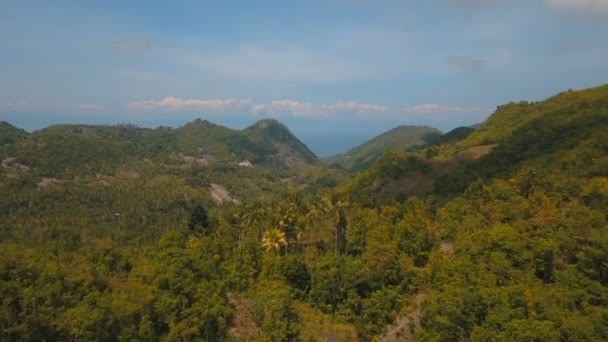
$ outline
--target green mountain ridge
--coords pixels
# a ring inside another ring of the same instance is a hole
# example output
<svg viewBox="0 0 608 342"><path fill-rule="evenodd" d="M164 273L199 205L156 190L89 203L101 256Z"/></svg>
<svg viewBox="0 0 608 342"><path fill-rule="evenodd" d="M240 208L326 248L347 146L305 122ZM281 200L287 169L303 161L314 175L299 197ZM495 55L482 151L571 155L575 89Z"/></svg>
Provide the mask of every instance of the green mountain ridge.
<svg viewBox="0 0 608 342"><path fill-rule="evenodd" d="M248 160L252 163L273 163L280 166L289 166L284 160L289 159L291 164L315 162L317 158L282 124L274 121L272 127L281 127L280 135L270 130L256 130L252 129L236 130L201 120L197 120L178 128L159 127L154 129L142 128L131 125L103 126L79 125L54 125L28 135L26 141L17 142L14 136L25 137L25 133L17 128L5 129L0 133L2 139L12 139L4 144L4 158L8 157L9 150L13 153L13 157L24 164L39 169L48 175L59 175L69 169L73 171L78 168L77 164L89 164L91 169L96 168L103 170L105 164L115 164L114 168L119 167L121 163L139 161L143 159L162 160L175 159L171 155L182 154L205 163L233 163ZM44 159L49 159L47 164L41 164Z"/></svg>
<svg viewBox="0 0 608 342"><path fill-rule="evenodd" d="M490 153L469 165L465 165L446 176L440 186L457 192L463 190L465 185L454 180L458 178L471 180L476 177L486 178L499 176L508 177L522 168L546 170L547 178L554 171L565 170L580 177L591 177L603 174L606 169L608 146L608 141L604 138L605 130L608 124L608 84L604 86L577 91L567 91L541 102L512 104L506 108L502 107L480 127L481 128L459 144L461 148L470 148L480 143L486 146L495 144ZM520 110L518 115L511 106L515 106Z"/></svg>
<svg viewBox="0 0 608 342"><path fill-rule="evenodd" d="M236 130L201 120L196 120L181 127L142 128L132 125L105 126L101 125L54 125L29 134L7 124L0 132L0 139L5 142L0 147L0 160L3 166L0 170L0 183L14 184L17 180L32 187L50 182L56 186L58 182L94 184L100 182L104 184L131 177L142 181L169 174L184 180L193 187L207 189L214 202L227 202L231 198L240 200L271 195L310 185L335 184L342 176L342 172L328 168L319 162L314 154L283 125L275 120L261 120L252 127L242 130ZM212 184L217 184L215 193L226 191L230 194L218 199L210 189ZM263 129L253 129L263 124L268 126Z"/></svg>
<svg viewBox="0 0 608 342"><path fill-rule="evenodd" d="M553 167L563 168L565 164L577 165L583 170L589 170L591 165L582 163L580 158L576 158L573 151L578 151L589 158L600 157L605 150L602 137L606 125L608 101L608 85L579 91L568 91L537 103L520 102L501 106L476 130L462 130L463 134L453 143L432 145L417 151L405 152L393 151L385 154L365 171L357 175L344 186L355 197L368 203L384 202L411 196L423 196L430 193L441 195L463 192L469 184L478 178L486 179L498 176L507 177L524 164L545 169Z"/></svg>
<svg viewBox="0 0 608 342"><path fill-rule="evenodd" d="M426 144L437 139L442 133L438 130L434 128L426 126L414 126L403 125L394 128L371 139L357 146L342 154L327 158L325 163L337 165L352 172L361 171L370 165L384 152L391 149L405 150Z"/></svg>

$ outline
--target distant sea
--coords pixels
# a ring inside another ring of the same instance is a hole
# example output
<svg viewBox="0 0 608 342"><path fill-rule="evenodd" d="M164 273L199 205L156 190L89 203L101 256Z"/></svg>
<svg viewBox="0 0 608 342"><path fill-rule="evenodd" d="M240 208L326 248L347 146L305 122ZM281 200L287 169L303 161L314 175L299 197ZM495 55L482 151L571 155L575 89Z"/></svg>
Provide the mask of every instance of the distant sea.
<svg viewBox="0 0 608 342"><path fill-rule="evenodd" d="M295 132L298 138L313 152L319 157L322 158L328 157L345 152L354 147L370 139L375 136L377 132L329 132L325 131L321 132Z"/></svg>

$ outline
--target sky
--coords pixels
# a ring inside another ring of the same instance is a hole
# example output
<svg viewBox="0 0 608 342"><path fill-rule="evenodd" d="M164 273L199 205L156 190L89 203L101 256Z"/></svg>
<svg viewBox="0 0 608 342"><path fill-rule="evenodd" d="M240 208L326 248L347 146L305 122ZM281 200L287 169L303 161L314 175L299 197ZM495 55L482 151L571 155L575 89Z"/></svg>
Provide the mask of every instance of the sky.
<svg viewBox="0 0 608 342"><path fill-rule="evenodd" d="M569 88L580 89L608 83L608 0L474 0L384 1L380 0L236 1L23 1L3 0L0 4L0 119L32 131L57 123L117 124L130 123L146 127L179 126L198 117L234 128L245 128L261 118L272 117L283 122L314 151L322 156L340 152L397 125L427 125L446 130L483 121L499 105L510 101L541 100Z"/></svg>

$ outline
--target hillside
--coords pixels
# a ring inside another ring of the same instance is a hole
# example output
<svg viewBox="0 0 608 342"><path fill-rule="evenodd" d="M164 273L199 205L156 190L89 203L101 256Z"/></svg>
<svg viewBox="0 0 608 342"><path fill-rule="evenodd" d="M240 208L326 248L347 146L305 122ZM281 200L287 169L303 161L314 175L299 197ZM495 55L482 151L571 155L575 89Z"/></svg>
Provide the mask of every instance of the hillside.
<svg viewBox="0 0 608 342"><path fill-rule="evenodd" d="M0 154L6 148L11 145L17 142L27 136L28 134L27 132L14 126L9 123L4 121L0 121Z"/></svg>
<svg viewBox="0 0 608 342"><path fill-rule="evenodd" d="M538 103L519 102L501 106L476 130L466 132L465 138L454 143L433 145L418 151L410 152L393 151L384 155L366 171L359 174L345 186L346 191L362 202L369 203L383 202L415 196L422 196L432 193L442 196L460 192L478 178L487 179L498 176L508 178L521 167L526 166L547 169L569 167L590 172L593 168L589 158L599 157L606 153L603 136L606 125L608 101L608 85L579 91L567 91ZM601 157L597 163L603 163Z"/></svg>
<svg viewBox="0 0 608 342"><path fill-rule="evenodd" d="M247 128L247 131L253 132L269 138L293 151L297 154L296 159L300 159L305 162L310 162L316 160L317 158L311 150L293 135L285 125L273 119L264 119L259 121ZM286 158L288 163L291 162L298 162L298 160L288 160L294 158ZM282 159L279 154L279 159Z"/></svg>
<svg viewBox="0 0 608 342"><path fill-rule="evenodd" d="M477 131L458 129L422 149L410 151L389 150L365 170L336 186L342 173L306 159L314 158L275 121L262 121L240 132L199 120L177 129L141 129L129 126L56 126L18 139L9 146L10 158L3 157L0 205L0 296L5 304L0 309L1 340L105 340L358 341L608 341L608 155L608 86L563 93L539 103L501 106ZM212 198L231 196L240 189L254 189L229 205L212 205ZM235 164L244 157L254 161L252 168ZM50 162L44 152L62 160Z"/></svg>
<svg viewBox="0 0 608 342"><path fill-rule="evenodd" d="M31 214L41 205L49 210L36 214L52 221L49 214L60 215L66 212L68 203L81 221L97 227L97 221L106 222L107 216L98 210L122 211L122 223L131 226L137 226L143 215L151 226L161 225L168 220L177 220L189 206L204 202L207 206L227 205L285 194L291 191L315 191L319 188L336 184L343 176L343 172L323 166L309 150L280 123L273 120L272 124L282 128L278 137L274 131L249 129L234 130L199 119L176 129L165 127L152 129L126 125L113 126L55 125L30 134L6 124L2 126L0 138L5 141L0 149L0 190L11 193L13 197L5 199L3 227L13 220L19 221L20 214L8 209L27 197L31 209L21 208ZM165 215L151 214L151 207L164 207ZM48 196L62 197L62 203L48 203ZM94 203L104 203L100 208Z"/></svg>
<svg viewBox="0 0 608 342"><path fill-rule="evenodd" d="M109 169L113 172L123 164L140 162L145 159L165 163L173 161L192 162L207 165L231 165L248 159L251 163L287 167L297 164L314 162L317 158L285 127L280 137L276 137L273 132L260 130L234 130L205 121L197 120L176 129L161 127L155 129L141 128L130 125L107 126L67 125L52 126L36 132L23 141L15 140L16 130L9 132L0 132L3 139L13 139L6 143L16 150L13 158L45 175L54 176L64 175L66 172L87 174L91 170L105 170Z"/></svg>
<svg viewBox="0 0 608 342"><path fill-rule="evenodd" d="M467 138L476 131L477 128L460 126L438 137L430 142L430 145L455 144Z"/></svg>
<svg viewBox="0 0 608 342"><path fill-rule="evenodd" d="M349 171L356 172L364 169L370 165L387 150L393 149L402 151L423 145L436 140L442 134L439 130L426 126L400 126L379 135L360 145L355 147L343 154L331 157L326 159L326 163L330 164L337 165Z"/></svg>

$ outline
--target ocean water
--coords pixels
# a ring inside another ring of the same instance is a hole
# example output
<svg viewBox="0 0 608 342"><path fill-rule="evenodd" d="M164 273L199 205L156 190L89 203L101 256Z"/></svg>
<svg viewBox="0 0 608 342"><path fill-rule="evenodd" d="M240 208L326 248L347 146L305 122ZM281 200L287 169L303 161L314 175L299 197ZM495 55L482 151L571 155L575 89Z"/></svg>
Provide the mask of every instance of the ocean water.
<svg viewBox="0 0 608 342"><path fill-rule="evenodd" d="M313 152L319 157L322 158L328 157L345 152L354 147L368 140L376 135L376 132L331 131L323 131L315 132L307 131L309 132L296 133L297 137Z"/></svg>

